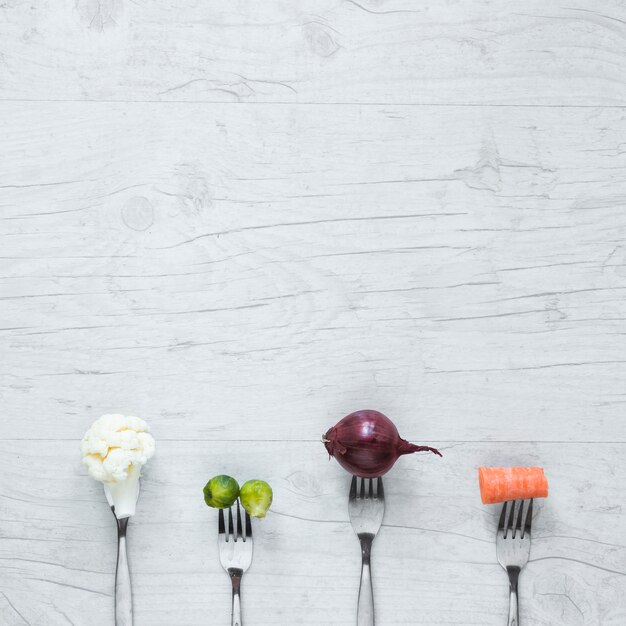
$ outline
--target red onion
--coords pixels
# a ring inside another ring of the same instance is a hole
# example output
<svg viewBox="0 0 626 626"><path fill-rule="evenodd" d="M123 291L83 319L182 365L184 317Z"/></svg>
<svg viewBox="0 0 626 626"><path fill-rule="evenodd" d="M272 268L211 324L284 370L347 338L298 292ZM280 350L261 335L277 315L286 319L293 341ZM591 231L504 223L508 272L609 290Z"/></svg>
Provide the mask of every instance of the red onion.
<svg viewBox="0 0 626 626"><path fill-rule="evenodd" d="M360 410L347 416L327 431L322 440L330 456L334 456L341 466L351 473L364 478L380 477L390 470L399 456L415 452L426 451L442 456L438 450L432 447L415 445L401 438L393 422L380 412L373 410Z"/></svg>

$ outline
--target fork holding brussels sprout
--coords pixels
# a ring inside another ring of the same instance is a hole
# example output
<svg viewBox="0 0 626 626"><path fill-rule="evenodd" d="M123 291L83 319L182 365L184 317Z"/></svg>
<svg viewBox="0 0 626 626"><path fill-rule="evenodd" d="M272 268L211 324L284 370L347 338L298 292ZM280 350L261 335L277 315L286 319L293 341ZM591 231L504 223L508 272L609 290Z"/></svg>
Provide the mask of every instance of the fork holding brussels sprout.
<svg viewBox="0 0 626 626"><path fill-rule="evenodd" d="M217 475L209 480L203 489L204 500L208 507L221 509L230 507L239 499L246 512L252 517L264 518L271 505L273 498L273 491L267 482L260 480L249 480L240 487L235 479L227 475Z"/></svg>

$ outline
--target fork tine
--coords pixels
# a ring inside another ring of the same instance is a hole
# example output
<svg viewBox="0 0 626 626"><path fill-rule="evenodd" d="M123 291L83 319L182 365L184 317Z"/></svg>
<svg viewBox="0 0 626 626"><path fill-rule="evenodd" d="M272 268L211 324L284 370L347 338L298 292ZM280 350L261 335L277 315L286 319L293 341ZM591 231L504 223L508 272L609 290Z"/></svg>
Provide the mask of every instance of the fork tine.
<svg viewBox="0 0 626 626"><path fill-rule="evenodd" d="M522 535L522 526L524 506L524 500L520 500L519 503L518 513L514 530L514 537Z"/></svg>
<svg viewBox="0 0 626 626"><path fill-rule="evenodd" d="M349 495L349 499L354 499L356 498L357 490L357 477L353 475L351 483Z"/></svg>
<svg viewBox="0 0 626 626"><path fill-rule="evenodd" d="M384 493L383 482L382 477L378 477L377 482L377 495L379 499L384 499Z"/></svg>
<svg viewBox="0 0 626 626"><path fill-rule="evenodd" d="M241 516L239 501L237 501L237 514L236 527L237 531L236 540L238 539L242 539L243 537L242 529Z"/></svg>
<svg viewBox="0 0 626 626"><path fill-rule="evenodd" d="M514 527L516 504L516 500L508 501L509 509L507 523L506 527L505 536L514 536Z"/></svg>
<svg viewBox="0 0 626 626"><path fill-rule="evenodd" d="M245 538L251 540L252 538L252 533L251 520L250 516L246 511L245 516Z"/></svg>
<svg viewBox="0 0 626 626"><path fill-rule="evenodd" d="M499 519L498 528L499 531L503 531L505 530L506 518L507 506L507 502L504 502L502 507L501 514Z"/></svg>
<svg viewBox="0 0 626 626"><path fill-rule="evenodd" d="M229 538L233 538L234 533L233 528L233 523L232 508L228 508L228 536L227 540L229 540Z"/></svg>
<svg viewBox="0 0 626 626"><path fill-rule="evenodd" d="M533 506L533 499L530 499L526 515L523 534L522 536L524 537L526 533L530 533L531 531L532 520Z"/></svg>
<svg viewBox="0 0 626 626"><path fill-rule="evenodd" d="M225 534L225 530L224 513L223 509L219 509L218 520L218 532L221 536Z"/></svg>
<svg viewBox="0 0 626 626"><path fill-rule="evenodd" d="M373 498L374 496L373 483L373 479L370 478L368 481L369 483L369 491L368 496L369 498Z"/></svg>
<svg viewBox="0 0 626 626"><path fill-rule="evenodd" d="M365 479L361 478L360 481L360 498L364 499L365 497Z"/></svg>

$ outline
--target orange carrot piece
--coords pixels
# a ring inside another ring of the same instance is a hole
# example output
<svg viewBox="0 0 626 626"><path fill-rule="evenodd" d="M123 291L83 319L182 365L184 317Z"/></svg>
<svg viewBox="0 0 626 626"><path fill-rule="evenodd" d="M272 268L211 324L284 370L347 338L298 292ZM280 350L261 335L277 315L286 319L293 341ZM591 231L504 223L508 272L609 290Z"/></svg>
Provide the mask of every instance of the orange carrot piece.
<svg viewBox="0 0 626 626"><path fill-rule="evenodd" d="M486 467L478 467L481 497L483 504L492 504L517 499L548 497L548 482L543 469L539 467L512 467L508 468Z"/></svg>

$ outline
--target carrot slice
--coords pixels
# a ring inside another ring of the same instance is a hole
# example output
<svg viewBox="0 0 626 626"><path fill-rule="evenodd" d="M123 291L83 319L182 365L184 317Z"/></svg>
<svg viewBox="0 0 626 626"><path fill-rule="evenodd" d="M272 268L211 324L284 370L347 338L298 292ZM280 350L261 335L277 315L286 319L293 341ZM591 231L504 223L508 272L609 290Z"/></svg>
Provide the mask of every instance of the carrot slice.
<svg viewBox="0 0 626 626"><path fill-rule="evenodd" d="M517 499L548 497L548 482L542 467L512 467L508 468L488 467L478 467L481 497L483 504L492 504Z"/></svg>

